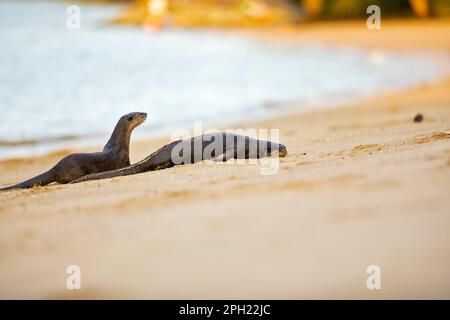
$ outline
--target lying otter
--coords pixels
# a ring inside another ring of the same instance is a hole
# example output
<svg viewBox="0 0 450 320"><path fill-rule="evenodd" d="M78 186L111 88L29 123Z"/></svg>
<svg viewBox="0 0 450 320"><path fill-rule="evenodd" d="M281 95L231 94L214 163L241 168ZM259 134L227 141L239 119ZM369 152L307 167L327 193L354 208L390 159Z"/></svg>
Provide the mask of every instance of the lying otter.
<svg viewBox="0 0 450 320"><path fill-rule="evenodd" d="M129 175L172 167L176 165L195 163L203 160L226 161L229 159L254 159L272 155L276 153L281 157L285 157L287 154L286 146L269 141L259 140L246 136L229 133L224 133L218 132L195 137L185 140L181 140L173 142L164 146L144 159L130 166L120 169L87 175L73 181L70 183L76 183L84 181L102 179Z"/></svg>
<svg viewBox="0 0 450 320"><path fill-rule="evenodd" d="M129 154L129 146L131 134L134 129L145 121L147 114L139 112L135 112L124 115L120 118L109 140L101 152L89 153L78 153L69 155L62 159L51 169L35 177L21 183L8 187L0 189L5 190L28 188L46 185L55 182L65 184L86 175L123 168L130 165Z"/></svg>

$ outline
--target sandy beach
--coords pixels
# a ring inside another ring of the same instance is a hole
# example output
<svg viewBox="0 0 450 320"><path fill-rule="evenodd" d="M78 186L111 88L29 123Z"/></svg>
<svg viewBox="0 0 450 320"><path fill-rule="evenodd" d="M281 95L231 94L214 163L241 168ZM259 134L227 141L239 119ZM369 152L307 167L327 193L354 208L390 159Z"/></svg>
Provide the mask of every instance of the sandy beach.
<svg viewBox="0 0 450 320"><path fill-rule="evenodd" d="M10 192L0 192L0 298L69 298L234 299L305 299L450 298L450 78L436 83L403 91L381 95L338 108L296 114L254 123L244 121L235 127L280 129L280 141L288 147L289 155L280 161L278 174L262 176L259 167L251 164L217 164L210 161L142 174L70 185L54 185ZM450 52L450 25L448 21L386 22L379 33L370 33L361 24L342 23L340 33L328 24L316 24L307 28L262 34L270 37L281 33L295 41L321 41L338 45L353 45L403 50L430 50ZM0 184L4 186L22 181L50 168L63 156L76 150L66 150L38 157L0 161ZM140 160L171 139L165 138L132 142L132 162ZM66 289L67 265L81 266L82 290ZM381 290L368 290L366 285L368 265L378 265L381 270ZM412 121L417 113L423 114L423 122ZM150 114L147 121L155 121Z"/></svg>

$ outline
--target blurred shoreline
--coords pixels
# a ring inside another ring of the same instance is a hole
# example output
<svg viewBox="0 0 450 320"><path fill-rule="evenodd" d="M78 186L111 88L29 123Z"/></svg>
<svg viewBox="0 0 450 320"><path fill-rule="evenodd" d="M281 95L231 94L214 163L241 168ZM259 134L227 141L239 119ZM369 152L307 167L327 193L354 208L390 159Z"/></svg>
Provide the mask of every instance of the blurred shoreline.
<svg viewBox="0 0 450 320"><path fill-rule="evenodd" d="M297 27L290 26L266 29L247 29L233 30L221 29L221 33L231 35L243 35L254 38L264 39L271 43L280 42L306 46L311 45L328 45L335 47L363 48L368 51L369 57L375 59L385 59L386 50L404 52L424 54L425 58L427 53L437 54L441 56L440 63L444 72L448 74L450 69L450 38L446 36L450 33L450 19L430 19L424 20L409 19L405 20L388 20L383 22L382 30L376 31L368 31L363 21L339 21L309 22ZM26 158L40 157L48 153L59 152L59 150L93 150L96 145L102 143L100 134L96 133L94 135L76 134L68 134L52 137L41 137L33 139L0 140L0 147L24 147L34 146L42 150L34 155L24 156L7 156L0 160L12 160ZM315 105L310 105L305 111L294 107L290 110L279 108L279 116L286 114L302 114L314 110ZM235 119L231 121L222 121L219 125L223 127L227 125L231 126L240 121ZM391 89L391 92L375 92L367 96L358 97L357 99L366 99L378 94L393 93ZM335 108L346 104L346 102L328 103L328 107ZM167 136L167 130L152 135L157 139ZM278 116L273 114L267 114L259 118L262 120ZM145 141L153 138L146 138L138 135L137 141ZM47 152L46 147L53 143L57 144ZM154 128L159 125L151 122L150 127ZM435 83L442 80L436 79L430 83ZM24 148L23 153L28 151ZM167 32L163 30L159 32Z"/></svg>
<svg viewBox="0 0 450 320"><path fill-rule="evenodd" d="M293 1L283 0L191 0L187 1L181 0L134 0L111 22L115 24L141 25L147 28L153 28L157 29L169 27L190 28L248 29L260 29L278 27L300 27L320 21L365 21L369 14L367 10L369 6L375 5L380 9L383 21L400 18L407 19L450 18L450 5L437 0L413 0L398 2L380 0L376 1L362 0L297 0Z"/></svg>

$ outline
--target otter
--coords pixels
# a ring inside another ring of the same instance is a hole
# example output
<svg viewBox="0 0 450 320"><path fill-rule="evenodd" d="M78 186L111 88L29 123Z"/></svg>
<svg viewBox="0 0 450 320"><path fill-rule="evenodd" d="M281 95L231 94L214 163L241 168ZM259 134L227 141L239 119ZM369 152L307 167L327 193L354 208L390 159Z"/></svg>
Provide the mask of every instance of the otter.
<svg viewBox="0 0 450 320"><path fill-rule="evenodd" d="M109 140L101 152L89 153L79 153L71 154L62 159L53 167L49 170L35 177L15 185L0 189L0 191L16 189L31 188L35 186L43 186L55 182L65 184L75 180L83 176L100 172L113 170L125 167L130 166L129 153L129 144L132 131L146 120L147 114L140 112L134 112L122 116L117 123L113 132Z"/></svg>
<svg viewBox="0 0 450 320"><path fill-rule="evenodd" d="M230 159L257 159L277 153L279 157L285 157L288 153L285 145L269 141L255 139L247 136L230 133L217 132L217 133L206 134L188 139L175 141L162 147L144 159L130 166L115 170L86 175L71 182L72 183L77 183L85 181L110 178L169 168L177 165L190 164L205 160L221 161L226 161Z"/></svg>

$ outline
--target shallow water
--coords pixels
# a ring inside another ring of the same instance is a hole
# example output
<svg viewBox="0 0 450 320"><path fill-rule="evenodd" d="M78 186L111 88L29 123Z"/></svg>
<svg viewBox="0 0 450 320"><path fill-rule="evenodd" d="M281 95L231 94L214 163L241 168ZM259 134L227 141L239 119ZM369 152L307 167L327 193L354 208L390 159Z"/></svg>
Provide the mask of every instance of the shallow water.
<svg viewBox="0 0 450 320"><path fill-rule="evenodd" d="M120 6L81 5L81 30L70 30L66 28L67 3L7 1L0 4L0 158L29 155L53 149L89 143L96 144L106 140L120 115L133 111L146 111L149 115L147 122L137 129L134 136L149 136L181 127L191 129L195 120L204 121L205 126L274 115L300 108L330 107L381 91L398 89L432 81L448 73L448 69L443 71L441 60L449 57L438 54L411 54L305 44L252 38L248 36L222 33L215 31L190 31L174 30L159 32L146 32L140 28L107 26L103 23L118 13Z"/></svg>

